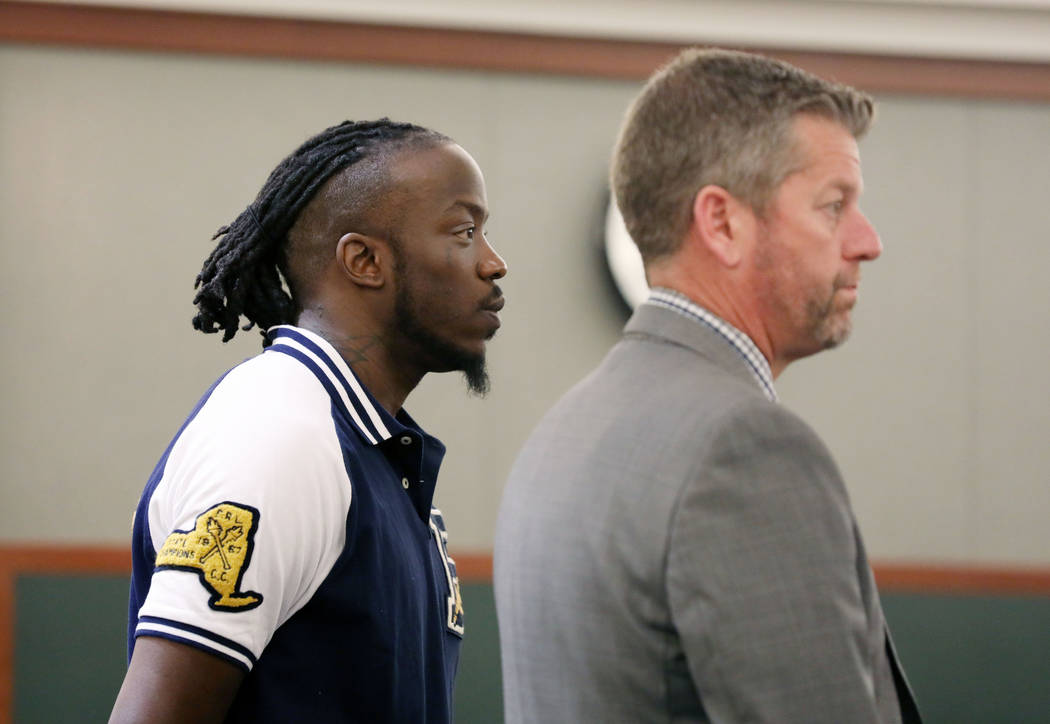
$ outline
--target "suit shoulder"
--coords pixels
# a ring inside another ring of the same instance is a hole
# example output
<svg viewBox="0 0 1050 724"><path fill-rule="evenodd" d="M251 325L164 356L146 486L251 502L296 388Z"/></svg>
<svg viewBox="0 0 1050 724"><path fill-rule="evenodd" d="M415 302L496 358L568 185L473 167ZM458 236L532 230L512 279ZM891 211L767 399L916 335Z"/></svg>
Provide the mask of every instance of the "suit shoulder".
<svg viewBox="0 0 1050 724"><path fill-rule="evenodd" d="M697 350L662 337L636 335L620 341L613 347L599 365L570 389L555 407L570 412L575 408L588 406L661 411L659 417L665 420L689 417L688 410L728 408L742 399L767 400L756 382L746 370L727 369L723 361L714 359Z"/></svg>
<svg viewBox="0 0 1050 724"><path fill-rule="evenodd" d="M812 510L825 508L829 504L837 511L847 511L849 498L842 475L830 451L813 429L799 416L782 405L764 400L742 399L723 411L710 425L705 444L695 459L695 466L683 491L720 494L727 492L739 499L778 501L785 505L802 505Z"/></svg>
<svg viewBox="0 0 1050 724"><path fill-rule="evenodd" d="M711 422L715 435L730 438L750 438L765 444L778 440L798 446L802 449L830 456L824 443L812 427L799 415L783 405L760 396L737 396L732 402L721 409L719 413Z"/></svg>

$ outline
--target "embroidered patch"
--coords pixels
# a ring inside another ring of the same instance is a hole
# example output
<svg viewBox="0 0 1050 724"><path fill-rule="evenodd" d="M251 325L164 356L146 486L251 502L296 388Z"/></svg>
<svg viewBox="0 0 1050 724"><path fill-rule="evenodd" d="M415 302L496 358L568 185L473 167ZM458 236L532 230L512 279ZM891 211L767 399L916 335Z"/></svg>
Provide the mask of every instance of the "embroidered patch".
<svg viewBox="0 0 1050 724"><path fill-rule="evenodd" d="M156 557L156 568L196 572L201 582L211 595L208 604L213 610L232 611L246 611L258 606L264 597L256 592L239 590L243 575L249 565L260 514L255 508L227 501L214 506L197 517L194 529L187 531L174 531L168 536Z"/></svg>
<svg viewBox="0 0 1050 724"><path fill-rule="evenodd" d="M464 611L459 582L456 570L455 561L448 555L447 546L448 535L445 529L442 515L438 509L432 507L431 512L430 527L442 560L450 595L446 598L447 612L447 629L460 636L464 635Z"/></svg>

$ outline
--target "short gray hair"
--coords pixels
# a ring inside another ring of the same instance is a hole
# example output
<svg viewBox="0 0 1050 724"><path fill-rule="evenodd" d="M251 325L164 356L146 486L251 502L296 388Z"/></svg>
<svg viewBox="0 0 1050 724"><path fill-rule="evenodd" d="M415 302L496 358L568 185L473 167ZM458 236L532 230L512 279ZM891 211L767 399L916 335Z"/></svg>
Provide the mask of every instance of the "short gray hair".
<svg viewBox="0 0 1050 724"><path fill-rule="evenodd" d="M797 114L812 114L838 122L859 139L869 128L875 111L872 97L848 86L829 82L782 61L744 52L697 48L686 50L652 76L628 110L612 159L611 186L627 228L646 262L676 252L692 219L692 202L700 188L714 183L762 212L780 183L793 171L798 162L790 133Z"/></svg>

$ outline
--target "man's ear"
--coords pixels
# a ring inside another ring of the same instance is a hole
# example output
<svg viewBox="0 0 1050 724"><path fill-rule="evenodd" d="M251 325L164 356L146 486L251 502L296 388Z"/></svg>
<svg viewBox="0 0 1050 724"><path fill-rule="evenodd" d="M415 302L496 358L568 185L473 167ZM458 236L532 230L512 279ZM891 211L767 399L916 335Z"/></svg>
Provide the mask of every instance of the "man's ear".
<svg viewBox="0 0 1050 724"><path fill-rule="evenodd" d="M354 283L360 286L379 289L384 285L387 273L392 269L393 258L388 245L377 238L354 232L343 235L338 241L336 249L336 260L342 272Z"/></svg>
<svg viewBox="0 0 1050 724"><path fill-rule="evenodd" d="M700 189L693 201L692 231L699 241L712 255L728 268L734 268L740 264L750 243L750 236L754 230L754 216L749 205L739 200L724 188L716 185L709 185Z"/></svg>

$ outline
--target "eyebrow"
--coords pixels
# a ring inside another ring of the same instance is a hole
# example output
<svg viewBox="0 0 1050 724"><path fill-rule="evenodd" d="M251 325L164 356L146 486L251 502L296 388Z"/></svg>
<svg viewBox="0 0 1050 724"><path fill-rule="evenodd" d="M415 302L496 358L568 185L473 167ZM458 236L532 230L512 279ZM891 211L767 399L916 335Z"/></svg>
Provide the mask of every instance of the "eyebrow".
<svg viewBox="0 0 1050 724"><path fill-rule="evenodd" d="M835 180L828 184L825 188L835 189L848 196L859 197L863 191L863 182L858 184L851 181L841 180Z"/></svg>
<svg viewBox="0 0 1050 724"><path fill-rule="evenodd" d="M487 220L489 216L488 210L484 207L469 201L461 200L456 200L446 210L446 212L458 207L463 208L469 212L474 217L479 217L483 222Z"/></svg>

